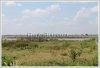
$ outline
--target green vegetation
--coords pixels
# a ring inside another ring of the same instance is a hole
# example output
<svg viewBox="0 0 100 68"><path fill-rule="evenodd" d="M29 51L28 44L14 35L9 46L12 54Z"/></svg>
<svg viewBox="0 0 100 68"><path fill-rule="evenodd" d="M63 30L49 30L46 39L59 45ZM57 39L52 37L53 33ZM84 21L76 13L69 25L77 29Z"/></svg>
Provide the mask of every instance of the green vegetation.
<svg viewBox="0 0 100 68"><path fill-rule="evenodd" d="M5 66L9 66L16 65L15 58L17 57L12 57L8 56L10 57L7 56L3 56L2 59L2 65Z"/></svg>
<svg viewBox="0 0 100 68"><path fill-rule="evenodd" d="M96 43L95 39L85 40L81 41L73 40L75 41L69 40L57 40L55 39L51 40L53 39L48 40L40 38L39 39L33 40L29 40L21 39L14 41L8 41L6 40L2 41L2 56L3 54L2 59L2 65L5 66L13 66L11 65L20 66L98 66L98 47Z"/></svg>

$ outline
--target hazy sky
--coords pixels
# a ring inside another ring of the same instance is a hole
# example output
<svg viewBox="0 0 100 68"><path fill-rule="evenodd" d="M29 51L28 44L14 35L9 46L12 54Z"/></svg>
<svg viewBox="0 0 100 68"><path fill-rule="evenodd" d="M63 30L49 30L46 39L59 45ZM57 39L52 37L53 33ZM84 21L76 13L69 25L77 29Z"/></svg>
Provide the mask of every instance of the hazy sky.
<svg viewBox="0 0 100 68"><path fill-rule="evenodd" d="M97 18L98 13L98 9L97 2L19 2L9 1L7 2L3 2L2 9L2 16L3 20L2 25L2 33L5 34L19 34L36 33L34 34L41 33L60 33L77 34L81 34L86 33L93 34L97 34L98 30L98 21L97 23L98 16Z"/></svg>

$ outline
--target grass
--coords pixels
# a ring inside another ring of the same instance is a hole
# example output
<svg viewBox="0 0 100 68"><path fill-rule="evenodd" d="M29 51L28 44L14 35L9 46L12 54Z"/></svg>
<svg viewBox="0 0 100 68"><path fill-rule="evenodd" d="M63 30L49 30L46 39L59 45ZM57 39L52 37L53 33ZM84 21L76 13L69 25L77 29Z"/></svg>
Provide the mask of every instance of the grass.
<svg viewBox="0 0 100 68"><path fill-rule="evenodd" d="M91 40L76 41L78 40L74 41L70 40L71 41L65 40L58 40L42 41L44 40L36 41L25 41L21 40L13 41L2 41L2 65L4 66L12 66L13 64L17 66L98 66L98 47L95 41L95 39L89 39ZM12 61L12 65L11 63ZM9 64L10 62L10 65Z"/></svg>

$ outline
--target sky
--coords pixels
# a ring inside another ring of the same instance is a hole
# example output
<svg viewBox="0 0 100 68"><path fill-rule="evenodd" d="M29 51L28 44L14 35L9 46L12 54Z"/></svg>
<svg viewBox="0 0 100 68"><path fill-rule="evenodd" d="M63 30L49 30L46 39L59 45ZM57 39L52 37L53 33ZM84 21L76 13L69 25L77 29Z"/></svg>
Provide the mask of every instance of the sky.
<svg viewBox="0 0 100 68"><path fill-rule="evenodd" d="M98 7L97 2L20 2L10 1L6 1L2 3L2 34L25 34L29 33L36 34L50 33L59 34L87 34L97 34L98 32Z"/></svg>

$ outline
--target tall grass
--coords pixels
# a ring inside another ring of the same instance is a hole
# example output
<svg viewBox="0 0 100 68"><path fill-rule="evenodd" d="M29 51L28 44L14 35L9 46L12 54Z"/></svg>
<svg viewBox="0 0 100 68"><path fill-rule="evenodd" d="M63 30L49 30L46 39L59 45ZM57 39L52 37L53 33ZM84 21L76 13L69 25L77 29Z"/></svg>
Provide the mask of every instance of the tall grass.
<svg viewBox="0 0 100 68"><path fill-rule="evenodd" d="M68 41L67 40L63 41L57 40L52 41L54 40L44 41L35 41L37 40L33 41L25 40L9 41L3 41L2 46L3 46L2 55L3 55L2 58L2 65L5 66L9 66L14 65L14 62L12 61L16 61L16 64L19 66L98 66L98 47L95 41L95 39L89 39L91 40L75 41L70 41L72 40ZM13 57L17 57L17 59L15 58Z"/></svg>

